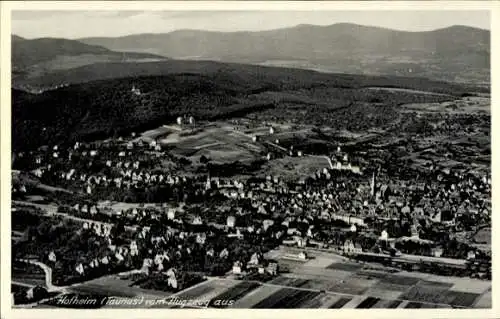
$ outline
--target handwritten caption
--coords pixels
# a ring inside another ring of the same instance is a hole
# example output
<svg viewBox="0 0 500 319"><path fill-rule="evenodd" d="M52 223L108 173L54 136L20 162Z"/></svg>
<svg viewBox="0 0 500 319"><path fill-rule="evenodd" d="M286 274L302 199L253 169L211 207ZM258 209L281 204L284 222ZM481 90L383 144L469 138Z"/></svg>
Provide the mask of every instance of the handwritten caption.
<svg viewBox="0 0 500 319"><path fill-rule="evenodd" d="M174 297L160 298L156 299L150 298L146 298L142 296L132 297L109 297L77 296L65 296L55 297L55 306L74 307L101 307L105 306L120 307L177 307L182 308L186 307L203 308L208 308L209 306L218 307L227 307L234 304L234 300L218 299L211 299L207 300L203 299L190 299Z"/></svg>

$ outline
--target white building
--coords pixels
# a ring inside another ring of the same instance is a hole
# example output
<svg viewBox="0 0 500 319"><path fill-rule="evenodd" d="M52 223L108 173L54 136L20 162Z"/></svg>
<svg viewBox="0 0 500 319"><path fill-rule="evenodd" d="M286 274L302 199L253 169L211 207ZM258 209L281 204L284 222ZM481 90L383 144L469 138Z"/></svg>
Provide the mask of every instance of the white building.
<svg viewBox="0 0 500 319"><path fill-rule="evenodd" d="M227 217L227 226L231 228L235 227L235 221L236 221L235 217L231 215Z"/></svg>

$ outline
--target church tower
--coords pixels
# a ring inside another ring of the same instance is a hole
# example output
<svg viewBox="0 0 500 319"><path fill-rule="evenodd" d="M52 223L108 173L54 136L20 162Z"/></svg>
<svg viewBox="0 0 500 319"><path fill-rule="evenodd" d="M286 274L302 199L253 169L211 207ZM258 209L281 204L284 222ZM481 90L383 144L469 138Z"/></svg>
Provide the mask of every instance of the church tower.
<svg viewBox="0 0 500 319"><path fill-rule="evenodd" d="M372 174L371 183L370 182L371 192L371 196L374 197L375 197L376 193L376 174L375 170Z"/></svg>

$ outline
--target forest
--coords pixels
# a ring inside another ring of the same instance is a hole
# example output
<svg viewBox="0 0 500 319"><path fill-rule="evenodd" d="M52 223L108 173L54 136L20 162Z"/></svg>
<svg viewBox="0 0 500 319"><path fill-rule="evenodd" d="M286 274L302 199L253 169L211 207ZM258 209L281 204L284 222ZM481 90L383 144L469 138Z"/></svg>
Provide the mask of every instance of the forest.
<svg viewBox="0 0 500 319"><path fill-rule="evenodd" d="M86 139L90 140L153 128L174 121L177 116L191 114L202 120L213 120L238 117L254 112L267 112L284 120L294 120L300 123L312 118L320 125L353 122L353 129L365 129L367 122L375 120L373 126L389 122L394 113L391 109L403 103L433 102L451 100L462 95L485 90L477 88L417 78L398 78L336 74L323 74L310 71L239 65L216 65L212 69L156 75L125 77L74 84L37 94L33 94L18 90L12 90L12 149L19 150L38 147L42 145L69 142ZM394 87L428 91L445 95L418 94L408 91L391 92L365 89L371 87ZM340 120L330 122L340 114L336 111L334 117L328 114L342 105ZM292 103L282 95L301 98ZM302 102L304 96L308 96L309 102ZM131 91L135 87L139 93ZM131 68L138 67L134 63Z"/></svg>

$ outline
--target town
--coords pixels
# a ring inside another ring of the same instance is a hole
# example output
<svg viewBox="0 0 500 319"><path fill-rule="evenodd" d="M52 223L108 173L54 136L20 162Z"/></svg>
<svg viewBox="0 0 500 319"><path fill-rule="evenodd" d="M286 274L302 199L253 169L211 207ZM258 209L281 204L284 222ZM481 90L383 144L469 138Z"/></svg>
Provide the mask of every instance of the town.
<svg viewBox="0 0 500 319"><path fill-rule="evenodd" d="M319 303L326 307L340 308L347 304L367 308L384 301L387 307L468 307L480 300L486 288L475 294L463 290L422 288L413 274L472 279L479 287L486 287L491 280L491 173L489 167L489 145L483 136L489 136L489 99L485 97L463 97L453 102L427 103L425 107L405 106L384 127L361 134L301 122L289 123L264 110L241 118L222 121L199 120L188 114L152 130L96 141L78 141L70 144L46 145L35 150L13 153L12 194L13 276L32 271L46 282L44 293L35 299L33 290L13 295L16 303L30 303L38 299L50 303L55 300L48 297L51 292L100 294L117 282L129 282L123 290L119 283L114 294L122 290L168 298L197 297L209 298L209 307L252 307L256 308L317 307ZM252 303L246 293L263 287L280 287L288 292L272 292ZM350 278L335 279L342 271L359 278L365 271L366 288L350 282ZM398 275L410 281L405 291L395 288ZM392 277L392 286L377 290L370 286L381 284ZM329 292L351 294L349 298L332 299ZM107 277L114 284L87 284ZM129 93L140 96L141 91L134 86ZM207 286L207 293L194 291ZM474 113L460 110L478 108Z"/></svg>

